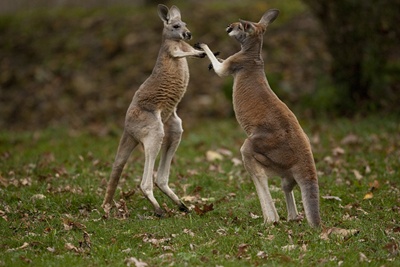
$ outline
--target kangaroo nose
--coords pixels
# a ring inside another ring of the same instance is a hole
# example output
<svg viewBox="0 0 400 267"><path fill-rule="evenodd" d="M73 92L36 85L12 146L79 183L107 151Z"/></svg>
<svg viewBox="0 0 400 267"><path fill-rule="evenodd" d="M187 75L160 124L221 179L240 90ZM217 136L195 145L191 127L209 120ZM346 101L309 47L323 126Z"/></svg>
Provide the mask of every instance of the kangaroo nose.
<svg viewBox="0 0 400 267"><path fill-rule="evenodd" d="M229 33L234 29L230 26L228 26L226 29L227 33Z"/></svg>
<svg viewBox="0 0 400 267"><path fill-rule="evenodd" d="M186 32L184 38L185 36L185 39L189 40L193 37L192 36L191 32Z"/></svg>

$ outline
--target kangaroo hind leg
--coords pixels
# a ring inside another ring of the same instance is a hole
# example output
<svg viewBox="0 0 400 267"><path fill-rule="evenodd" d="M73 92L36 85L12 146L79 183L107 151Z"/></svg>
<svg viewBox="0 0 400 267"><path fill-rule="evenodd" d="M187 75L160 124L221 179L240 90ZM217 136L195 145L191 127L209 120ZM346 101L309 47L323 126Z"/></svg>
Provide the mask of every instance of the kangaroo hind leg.
<svg viewBox="0 0 400 267"><path fill-rule="evenodd" d="M154 167L156 159L161 147L164 135L163 125L160 118L148 124L142 137L141 141L143 145L145 156L145 161L144 170L140 187L145 197L150 201L154 208L156 216L163 217L165 213L157 201L154 196L153 189L153 177Z"/></svg>
<svg viewBox="0 0 400 267"><path fill-rule="evenodd" d="M293 192L293 189L296 184L296 182L293 177L284 176L283 178L282 176L282 189L285 195L286 204L288 215L288 221L293 220L297 220L299 219L298 214L297 207L296 209L296 204Z"/></svg>
<svg viewBox="0 0 400 267"><path fill-rule="evenodd" d="M171 189L168 184L170 172L170 168L173 157L180 143L183 130L182 127L182 123L181 119L177 115L175 111L168 120L164 124L164 132L165 134L162 145L159 165L156 178L156 184L159 189L167 195L170 199L176 203L181 211L185 212L189 212L189 209L185 205L179 198Z"/></svg>
<svg viewBox="0 0 400 267"><path fill-rule="evenodd" d="M255 185L261 206L264 219L264 222L275 222L279 221L279 217L277 212L271 195L269 190L267 172L264 166L254 158L255 154L251 140L252 139L247 138L241 148L241 152L243 160L244 165L246 169L250 175Z"/></svg>
<svg viewBox="0 0 400 267"><path fill-rule="evenodd" d="M107 204L111 205L112 200L116 190L121 174L126 163L130 155L133 150L139 143L128 133L124 131L120 141L116 156L114 161L110 178L107 188L105 197L102 206L104 209Z"/></svg>

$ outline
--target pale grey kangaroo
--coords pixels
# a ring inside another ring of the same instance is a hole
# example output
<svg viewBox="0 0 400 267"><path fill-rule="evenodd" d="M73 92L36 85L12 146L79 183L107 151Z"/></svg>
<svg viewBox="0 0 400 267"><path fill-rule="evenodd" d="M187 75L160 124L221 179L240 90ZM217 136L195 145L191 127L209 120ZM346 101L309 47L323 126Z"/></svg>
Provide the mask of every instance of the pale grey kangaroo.
<svg viewBox="0 0 400 267"><path fill-rule="evenodd" d="M153 195L153 170L156 158L161 149L161 155L157 174L154 182L159 188L163 192L176 203L181 211L188 212L189 210L168 185L171 161L180 142L183 130L181 120L177 115L176 108L186 90L189 80L189 71L186 57L192 56L199 57L205 57L204 52L195 49L183 41L191 39L192 35L181 18L180 10L175 6L169 8L160 4L158 8L158 14L164 24L161 46L155 66L151 74L136 92L126 114L124 131L121 138L102 207L106 210L110 209L115 191L123 169L133 149L139 144L143 145L145 156L145 162L144 171L140 187L146 198L151 202L154 207L156 215L161 216L165 213Z"/></svg>
<svg viewBox="0 0 400 267"><path fill-rule="evenodd" d="M241 50L223 61L216 58L206 44L198 44L206 53L209 58L216 73L220 76L233 75L234 79L233 92L233 104L236 117L239 123L246 133L248 137L241 148L241 152L245 168L250 174L255 185L260 201L265 222L277 222L279 218L268 188L268 176L279 175L282 179L282 188L285 195L288 214L288 220L298 220L298 214L293 193L293 188L297 183L300 187L306 218L311 226L316 227L320 226L319 199L319 191L318 180L313 156L308 138L300 126L296 117L289 109L275 94L270 88L264 72L264 64L261 54L263 39L267 26L277 18L280 11L273 9L266 12L258 23L241 20L232 24L226 29L227 33L241 44Z"/></svg>

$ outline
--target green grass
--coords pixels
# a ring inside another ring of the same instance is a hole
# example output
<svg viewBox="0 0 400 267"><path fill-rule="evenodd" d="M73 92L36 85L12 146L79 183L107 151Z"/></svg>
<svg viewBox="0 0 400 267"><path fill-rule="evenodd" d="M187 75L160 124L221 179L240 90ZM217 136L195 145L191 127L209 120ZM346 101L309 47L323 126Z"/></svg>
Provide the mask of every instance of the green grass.
<svg viewBox="0 0 400 267"><path fill-rule="evenodd" d="M234 120L204 121L186 129L182 142L173 163L170 184L180 197L187 197L187 205L202 207L212 203L214 210L198 215L195 211L186 216L177 212L171 202L156 189L155 194L160 203L165 203L171 211L169 218L159 219L153 216L152 207L138 189L143 167L143 155L139 148L133 153L123 173L115 199L117 203L122 192L134 190L134 194L124 199L129 213L112 211L110 218L104 219L100 206L121 130L110 129L106 135L99 135L92 129L79 132L58 128L32 132L0 132L0 238L0 266L128 266L135 266L133 258L153 266L311 266L317 265L338 266L398 266L400 238L400 192L398 167L400 163L400 127L398 118L369 117L355 120L342 119L311 121L300 121L311 140L320 180L321 208L324 230L312 230L305 220L298 222L285 222L286 210L279 178L270 178L270 188L282 221L274 225L264 225L260 207L253 184L241 165L235 165L233 159L240 159L239 150L245 136ZM223 154L224 160L207 161L206 154L209 150ZM337 228L356 231L355 233L323 236ZM299 210L302 211L299 189L295 193ZM372 190L372 199L363 199ZM325 199L326 195L342 199ZM85 233L89 235L90 241L84 238Z"/></svg>

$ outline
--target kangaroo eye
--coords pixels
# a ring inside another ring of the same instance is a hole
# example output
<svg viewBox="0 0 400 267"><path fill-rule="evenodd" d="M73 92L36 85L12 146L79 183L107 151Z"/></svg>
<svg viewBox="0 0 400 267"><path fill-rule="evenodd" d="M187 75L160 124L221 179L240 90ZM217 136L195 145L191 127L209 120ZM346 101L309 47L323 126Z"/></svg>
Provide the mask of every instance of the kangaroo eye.
<svg viewBox="0 0 400 267"><path fill-rule="evenodd" d="M173 28L175 29L179 29L180 27L180 25L174 25Z"/></svg>

